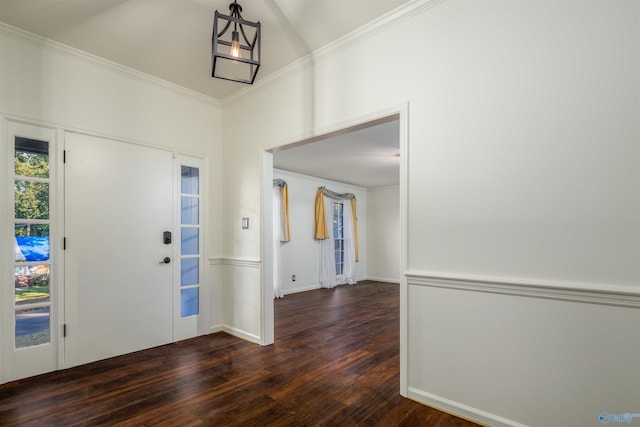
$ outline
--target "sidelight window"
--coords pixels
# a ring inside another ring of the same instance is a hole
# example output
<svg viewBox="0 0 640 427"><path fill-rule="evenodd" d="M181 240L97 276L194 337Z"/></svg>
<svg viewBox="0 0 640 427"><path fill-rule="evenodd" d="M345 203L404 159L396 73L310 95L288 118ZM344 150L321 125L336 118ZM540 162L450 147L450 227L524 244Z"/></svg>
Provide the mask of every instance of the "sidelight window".
<svg viewBox="0 0 640 427"><path fill-rule="evenodd" d="M51 297L50 286L51 268L50 229L51 225L50 210L50 190L51 184L49 154L49 142L20 137L15 137L13 182L14 194L14 244L13 271L15 334L15 349L50 343L51 319Z"/></svg>
<svg viewBox="0 0 640 427"><path fill-rule="evenodd" d="M200 214L201 210L200 177L199 168L195 167L182 165L181 169L180 188L181 186L180 201L181 210L180 217L180 250L181 318L199 315L199 305L201 269L201 235Z"/></svg>

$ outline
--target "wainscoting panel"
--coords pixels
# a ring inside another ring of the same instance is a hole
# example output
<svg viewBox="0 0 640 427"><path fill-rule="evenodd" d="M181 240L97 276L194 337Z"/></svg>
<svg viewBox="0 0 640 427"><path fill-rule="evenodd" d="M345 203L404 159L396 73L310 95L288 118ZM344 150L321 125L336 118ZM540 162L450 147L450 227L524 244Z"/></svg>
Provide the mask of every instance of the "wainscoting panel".
<svg viewBox="0 0 640 427"><path fill-rule="evenodd" d="M261 297L261 262L257 260L222 258L217 261L222 268L222 274L223 282L221 294L221 310L222 316L221 329L230 334L255 343L260 343Z"/></svg>
<svg viewBox="0 0 640 427"><path fill-rule="evenodd" d="M598 417L604 412L614 414L640 412L638 405L640 365L640 315L638 293L628 289L527 283L510 283L492 280L417 274L407 274L408 286L408 394L412 399L489 425L530 426L559 425L568 427L577 426L599 425Z"/></svg>
<svg viewBox="0 0 640 427"><path fill-rule="evenodd" d="M215 333L223 330L223 302L224 268L223 258L209 258L208 261L209 266L210 294L210 314L209 333Z"/></svg>

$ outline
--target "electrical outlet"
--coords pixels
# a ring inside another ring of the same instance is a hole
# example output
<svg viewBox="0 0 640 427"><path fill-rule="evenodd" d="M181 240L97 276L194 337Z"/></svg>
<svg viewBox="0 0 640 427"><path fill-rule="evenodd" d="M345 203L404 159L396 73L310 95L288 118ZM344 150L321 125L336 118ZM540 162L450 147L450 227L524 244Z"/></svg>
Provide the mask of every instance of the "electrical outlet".
<svg viewBox="0 0 640 427"><path fill-rule="evenodd" d="M296 279L296 275L292 275L292 281L294 281L295 283Z"/></svg>

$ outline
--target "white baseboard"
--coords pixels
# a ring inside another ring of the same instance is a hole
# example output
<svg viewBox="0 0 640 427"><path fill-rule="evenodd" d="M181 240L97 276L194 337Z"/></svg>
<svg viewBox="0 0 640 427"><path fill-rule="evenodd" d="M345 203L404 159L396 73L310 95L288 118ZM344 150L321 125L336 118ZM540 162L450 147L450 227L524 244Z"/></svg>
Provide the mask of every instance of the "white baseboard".
<svg viewBox="0 0 640 427"><path fill-rule="evenodd" d="M322 288L321 287L318 283L318 285L315 285L304 287L292 289L283 290L284 295L292 294L302 292L313 290Z"/></svg>
<svg viewBox="0 0 640 427"><path fill-rule="evenodd" d="M283 290L283 294L286 295L304 292L312 290L320 289L323 287L319 284L309 286L292 289ZM357 283L368 280L382 282L398 284L401 283L396 279L372 278L358 278Z"/></svg>
<svg viewBox="0 0 640 427"><path fill-rule="evenodd" d="M495 427L527 427L526 425L474 408L455 401L450 400L412 387L408 387L408 397L413 400L442 411L474 422Z"/></svg>
<svg viewBox="0 0 640 427"><path fill-rule="evenodd" d="M223 325L220 324L211 326L210 325L209 332L211 334L224 331L224 329Z"/></svg>
<svg viewBox="0 0 640 427"><path fill-rule="evenodd" d="M401 281L397 278L394 279L386 278L372 277L368 277L370 278L364 279L361 280L366 280L382 282L386 282L390 283L399 284L400 282Z"/></svg>
<svg viewBox="0 0 640 427"><path fill-rule="evenodd" d="M231 327L227 325L222 325L221 330L227 333L236 337L253 343L260 344L260 337L256 335Z"/></svg>

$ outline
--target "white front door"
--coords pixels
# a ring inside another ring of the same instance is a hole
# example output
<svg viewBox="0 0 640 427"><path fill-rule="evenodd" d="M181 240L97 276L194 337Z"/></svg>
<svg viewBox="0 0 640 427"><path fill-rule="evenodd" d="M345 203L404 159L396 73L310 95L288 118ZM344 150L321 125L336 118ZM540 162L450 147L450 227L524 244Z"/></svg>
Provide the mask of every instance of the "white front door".
<svg viewBox="0 0 640 427"><path fill-rule="evenodd" d="M163 150L107 139L72 133L65 133L66 162L64 182L66 247L65 252L65 368L172 342L173 338L173 304L174 292L173 227L174 186L172 153ZM165 241L165 232L172 232L172 244Z"/></svg>

